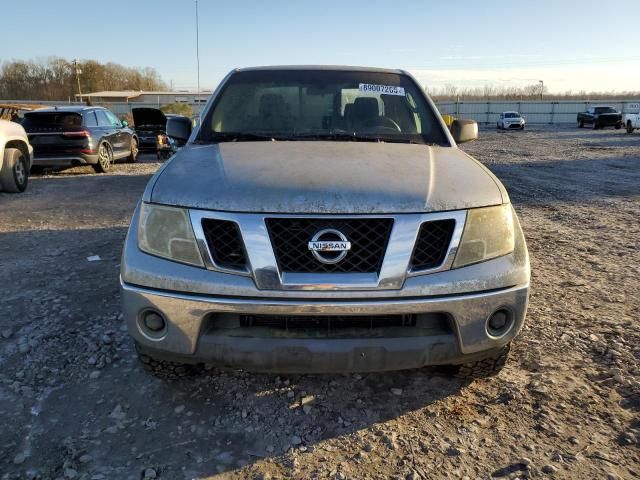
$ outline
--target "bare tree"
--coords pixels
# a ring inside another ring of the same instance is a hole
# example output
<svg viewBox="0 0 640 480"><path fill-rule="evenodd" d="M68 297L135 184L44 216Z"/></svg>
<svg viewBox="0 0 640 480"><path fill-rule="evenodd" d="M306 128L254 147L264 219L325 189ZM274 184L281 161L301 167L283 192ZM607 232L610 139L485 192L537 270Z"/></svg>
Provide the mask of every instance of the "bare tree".
<svg viewBox="0 0 640 480"><path fill-rule="evenodd" d="M77 86L74 69L70 61L57 57L51 57L44 60L31 60L27 61L15 60L6 62L0 66L0 99L47 100L66 100L73 97L77 93ZM132 68L109 62L105 64L92 60L81 60L82 74L80 78L83 92L107 90L157 90L166 89L166 85L156 71L151 67L139 68Z"/></svg>

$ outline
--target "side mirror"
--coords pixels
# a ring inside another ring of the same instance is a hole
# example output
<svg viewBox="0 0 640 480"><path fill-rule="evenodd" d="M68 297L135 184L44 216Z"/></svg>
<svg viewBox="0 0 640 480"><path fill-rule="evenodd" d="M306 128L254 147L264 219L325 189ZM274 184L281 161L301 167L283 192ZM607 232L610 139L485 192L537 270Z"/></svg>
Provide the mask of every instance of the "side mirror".
<svg viewBox="0 0 640 480"><path fill-rule="evenodd" d="M463 143L474 140L478 139L478 125L476 121L470 120L457 119L452 123L451 128L451 133L456 143Z"/></svg>
<svg viewBox="0 0 640 480"><path fill-rule="evenodd" d="M128 127L129 124L127 120L124 120L121 122L123 127Z"/></svg>
<svg viewBox="0 0 640 480"><path fill-rule="evenodd" d="M182 144L186 143L191 134L192 130L192 124L191 119L183 116L179 116L175 117L168 117L166 127L166 132L167 136L178 142Z"/></svg>

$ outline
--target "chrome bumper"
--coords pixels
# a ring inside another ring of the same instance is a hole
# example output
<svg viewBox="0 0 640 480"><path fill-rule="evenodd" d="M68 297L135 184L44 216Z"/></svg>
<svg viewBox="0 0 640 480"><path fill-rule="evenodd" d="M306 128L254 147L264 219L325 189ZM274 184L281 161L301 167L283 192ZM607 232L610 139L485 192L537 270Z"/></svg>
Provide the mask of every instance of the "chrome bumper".
<svg viewBox="0 0 640 480"><path fill-rule="evenodd" d="M489 354L513 339L521 328L525 317L528 299L528 285L488 292L429 298L408 299L326 300L231 298L157 291L122 283L122 296L125 318L130 333L143 349L158 357L188 362L202 362L228 367L244 368L255 371L300 372L372 371L415 368L427 365L463 363ZM217 313L293 315L370 315L424 313L446 313L453 323L453 333L413 337L322 338L251 337L212 334L207 327L208 318ZM490 315L498 309L506 309L513 313L513 325L505 335L494 339L487 333L486 322ZM160 312L168 322L167 331L161 339L154 339L145 334L141 322L143 313L150 310Z"/></svg>

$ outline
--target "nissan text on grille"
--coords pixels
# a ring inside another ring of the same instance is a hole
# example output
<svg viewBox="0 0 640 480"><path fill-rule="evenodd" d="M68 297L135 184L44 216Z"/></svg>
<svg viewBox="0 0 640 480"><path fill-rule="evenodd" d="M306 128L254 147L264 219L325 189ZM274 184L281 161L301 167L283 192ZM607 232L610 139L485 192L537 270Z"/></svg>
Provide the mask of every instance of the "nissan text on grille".
<svg viewBox="0 0 640 480"><path fill-rule="evenodd" d="M208 100L197 125L169 117L166 135L186 144L151 178L138 204L128 232L121 263L123 314L143 366L158 375L195 373L206 365L270 372L358 372L396 370L443 364L462 377L473 378L498 373L507 359L510 343L522 328L527 309L530 276L529 257L520 224L503 184L486 168L456 145L478 138L478 127L474 121L457 119L447 129L429 97L410 74L400 70L346 67L284 67L240 68L229 73Z"/></svg>

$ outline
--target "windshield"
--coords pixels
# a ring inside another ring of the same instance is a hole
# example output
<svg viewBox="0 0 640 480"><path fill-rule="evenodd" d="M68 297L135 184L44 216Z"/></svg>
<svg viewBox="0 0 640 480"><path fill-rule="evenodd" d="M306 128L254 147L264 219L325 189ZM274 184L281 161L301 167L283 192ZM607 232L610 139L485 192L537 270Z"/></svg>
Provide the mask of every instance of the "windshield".
<svg viewBox="0 0 640 480"><path fill-rule="evenodd" d="M504 114L504 118L519 118L520 116L520 114L518 113L513 113L509 112Z"/></svg>
<svg viewBox="0 0 640 480"><path fill-rule="evenodd" d="M287 140L313 140L414 142L450 146L448 140L434 112L413 80L406 75L370 72L315 70L256 70L235 73L230 77L205 117L197 141Z"/></svg>
<svg viewBox="0 0 640 480"><path fill-rule="evenodd" d="M595 109L595 113L617 113L615 109L612 107L596 107Z"/></svg>

